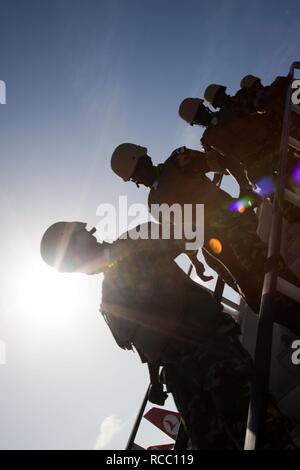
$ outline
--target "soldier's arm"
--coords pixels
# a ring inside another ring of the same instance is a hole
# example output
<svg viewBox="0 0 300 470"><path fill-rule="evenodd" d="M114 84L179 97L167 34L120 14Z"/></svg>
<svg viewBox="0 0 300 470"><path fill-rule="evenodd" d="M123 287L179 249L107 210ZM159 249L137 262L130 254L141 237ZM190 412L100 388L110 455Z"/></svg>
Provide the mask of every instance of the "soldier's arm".
<svg viewBox="0 0 300 470"><path fill-rule="evenodd" d="M196 250L192 252L186 252L186 253L194 267L197 275L202 281L207 282L211 281L213 278L213 276L207 276L205 273L205 267L203 263L199 261L197 257L198 251L199 250Z"/></svg>
<svg viewBox="0 0 300 470"><path fill-rule="evenodd" d="M202 152L197 150L189 149L185 148L184 153L177 155L177 165L181 170L194 176L203 176L207 173L211 172L223 174L228 174L228 173L224 165L224 160L222 156L217 151L206 145L206 151Z"/></svg>
<svg viewBox="0 0 300 470"><path fill-rule="evenodd" d="M184 234L182 234L182 238L178 239L174 238L174 231L169 240L160 240L160 248L163 253L168 256L173 260L181 254L187 255L190 261L193 265L196 271L197 276L203 281L207 282L213 279L213 276L207 276L205 273L206 268L202 262L197 259L198 252L200 247L194 250L190 250L186 249L186 243L193 241L189 240L184 237Z"/></svg>
<svg viewBox="0 0 300 470"><path fill-rule="evenodd" d="M224 160L224 165L228 171L231 176L236 180L240 187L241 193L246 189L251 191L252 186L250 180L248 179L246 169L242 163L237 159L236 158L229 155L225 155L227 156L223 156Z"/></svg>
<svg viewBox="0 0 300 470"><path fill-rule="evenodd" d="M238 286L237 282L228 269L219 259L210 252L208 248L203 247L202 250L203 255L205 260L210 267L212 269L224 280L227 285L228 285L242 296L243 296L243 294L240 290Z"/></svg>
<svg viewBox="0 0 300 470"><path fill-rule="evenodd" d="M212 150L212 148L207 141L206 135L206 131L205 130L200 140L200 142L205 152L210 152L208 151Z"/></svg>
<svg viewBox="0 0 300 470"><path fill-rule="evenodd" d="M240 188L239 198L248 198L251 202L252 207L258 207L262 202L262 198L258 194L253 191L254 188L247 175L247 171L243 164L231 156L224 156L225 164L228 170L228 171L238 184Z"/></svg>
<svg viewBox="0 0 300 470"><path fill-rule="evenodd" d="M207 159L205 153L200 151L191 149L184 147L177 149L178 153L173 156L176 158L176 164L179 169L183 172L196 175L204 175L211 170L208 165Z"/></svg>
<svg viewBox="0 0 300 470"><path fill-rule="evenodd" d="M216 173L224 174L228 174L228 171L225 164L225 160L223 156L217 151L213 149L210 149L206 154L207 165L209 169L209 171Z"/></svg>
<svg viewBox="0 0 300 470"><path fill-rule="evenodd" d="M140 238L134 239L130 238L131 231L126 233L123 239L122 236L112 244L107 244L107 253L108 265L111 265L127 257L141 253L141 257L145 252L159 252L161 256L172 261L180 255L184 253L189 257L195 268L198 276L205 282L210 281L213 277L205 275L205 267L197 258L198 250L186 250L186 242L191 242L194 240L186 240L182 229L180 235L177 235L175 226L170 223L167 227L168 233L163 234L163 225L149 222L136 227L137 231L145 230L147 234L147 239ZM164 221L165 225L168 222Z"/></svg>
<svg viewBox="0 0 300 470"><path fill-rule="evenodd" d="M211 171L217 173L230 174L237 182L240 187L240 191L241 195L245 193L251 192L252 188L251 182L248 178L246 169L239 160L229 155L223 155L214 149L212 149L206 153L207 163Z"/></svg>

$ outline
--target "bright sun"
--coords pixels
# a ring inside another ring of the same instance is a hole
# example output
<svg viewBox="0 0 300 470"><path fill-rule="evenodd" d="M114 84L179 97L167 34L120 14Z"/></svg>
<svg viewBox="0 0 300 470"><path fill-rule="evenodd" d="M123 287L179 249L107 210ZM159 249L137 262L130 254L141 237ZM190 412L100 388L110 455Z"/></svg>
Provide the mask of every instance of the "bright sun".
<svg viewBox="0 0 300 470"><path fill-rule="evenodd" d="M70 323L70 318L74 314L74 310L78 304L82 304L82 292L83 282L82 275L65 273L59 273L52 269L42 263L38 263L27 268L22 276L17 281L16 292L17 296L15 300L18 308L25 316L24 320L38 329L52 328L61 327L66 328Z"/></svg>

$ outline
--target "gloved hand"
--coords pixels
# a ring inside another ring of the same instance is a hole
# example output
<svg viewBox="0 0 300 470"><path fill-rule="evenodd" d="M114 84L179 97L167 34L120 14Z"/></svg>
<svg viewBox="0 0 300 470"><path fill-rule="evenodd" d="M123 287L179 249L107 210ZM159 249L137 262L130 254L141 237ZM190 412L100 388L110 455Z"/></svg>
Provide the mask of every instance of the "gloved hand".
<svg viewBox="0 0 300 470"><path fill-rule="evenodd" d="M196 271L197 276L202 280L202 281L207 282L211 281L214 277L205 275L205 267L202 262L199 261L197 257L197 252L193 253L189 253L189 255L188 255L194 266Z"/></svg>
<svg viewBox="0 0 300 470"><path fill-rule="evenodd" d="M214 277L212 276L208 276L204 274L205 272L205 268L203 264L198 259L194 264L197 276L203 281L206 282L208 282L214 279Z"/></svg>
<svg viewBox="0 0 300 470"><path fill-rule="evenodd" d="M148 396L149 401L160 406L163 406L168 396L168 395L163 389L163 385L159 383L154 383L156 384L151 384Z"/></svg>

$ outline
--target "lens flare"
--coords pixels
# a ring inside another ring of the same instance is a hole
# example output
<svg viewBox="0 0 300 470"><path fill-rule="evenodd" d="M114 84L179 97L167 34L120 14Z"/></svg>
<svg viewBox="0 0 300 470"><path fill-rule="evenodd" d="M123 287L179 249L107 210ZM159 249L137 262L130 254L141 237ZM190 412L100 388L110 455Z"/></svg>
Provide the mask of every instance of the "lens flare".
<svg viewBox="0 0 300 470"><path fill-rule="evenodd" d="M255 183L258 188L258 190L257 192L262 196L268 196L274 193L275 191L275 186L273 180L270 178L266 177L261 179ZM300 183L300 173L299 175L299 185Z"/></svg>
<svg viewBox="0 0 300 470"><path fill-rule="evenodd" d="M248 198L239 199L241 200L236 201L230 205L230 210L233 212L238 212L242 214L248 209L252 207L252 201L250 197L246 197Z"/></svg>
<svg viewBox="0 0 300 470"><path fill-rule="evenodd" d="M222 246L221 242L217 239L213 239L215 238L209 240L209 246L214 253L219 255L222 251Z"/></svg>
<svg viewBox="0 0 300 470"><path fill-rule="evenodd" d="M292 173L292 176L293 182L297 184L298 185L300 185L300 164L297 164Z"/></svg>

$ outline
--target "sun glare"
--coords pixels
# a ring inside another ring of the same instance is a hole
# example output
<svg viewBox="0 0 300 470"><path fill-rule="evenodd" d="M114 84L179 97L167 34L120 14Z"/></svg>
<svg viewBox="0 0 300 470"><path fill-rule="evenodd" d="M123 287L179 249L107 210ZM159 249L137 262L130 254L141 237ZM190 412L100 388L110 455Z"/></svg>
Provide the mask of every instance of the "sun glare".
<svg viewBox="0 0 300 470"><path fill-rule="evenodd" d="M58 326L65 328L70 324L70 318L74 313L74 309L82 303L82 286L83 282L82 275L65 273L59 273L45 265L39 262L36 266L32 266L24 272L24 274L17 283L17 296L16 300L18 309L24 316L25 322L32 325L36 328L55 328Z"/></svg>

